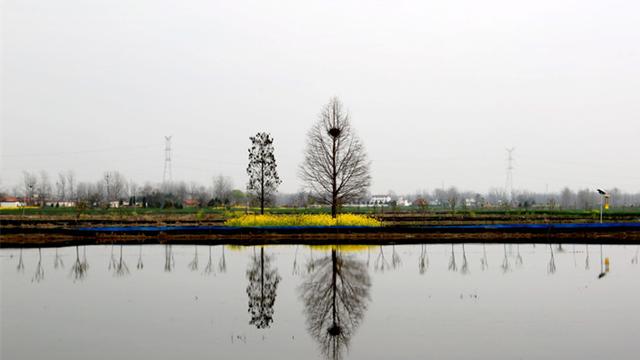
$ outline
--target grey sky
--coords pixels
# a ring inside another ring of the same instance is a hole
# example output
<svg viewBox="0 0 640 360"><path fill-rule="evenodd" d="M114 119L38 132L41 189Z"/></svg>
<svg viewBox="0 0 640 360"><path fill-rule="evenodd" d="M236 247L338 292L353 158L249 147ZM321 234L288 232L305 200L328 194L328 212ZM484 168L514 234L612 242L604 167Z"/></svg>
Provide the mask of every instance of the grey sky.
<svg viewBox="0 0 640 360"><path fill-rule="evenodd" d="M213 174L229 175L237 188L245 187L248 137L259 131L270 131L274 137L283 192L293 192L301 187L297 174L307 131L330 96L338 95L350 111L354 125L367 148L372 163L373 193L392 189L400 193L451 185L481 191L505 185L506 147L516 146L514 186L536 191L557 190L566 185L573 187L618 186L627 191L640 191L640 4L636 1L547 0L529 1L463 0L429 1L171 1L3 0L2 5L2 106L1 187L19 183L23 170L47 170L52 177L60 170L74 169L80 180L97 180L104 170L117 169L135 181L161 181L163 165L163 135L174 135L173 179L209 183Z"/></svg>

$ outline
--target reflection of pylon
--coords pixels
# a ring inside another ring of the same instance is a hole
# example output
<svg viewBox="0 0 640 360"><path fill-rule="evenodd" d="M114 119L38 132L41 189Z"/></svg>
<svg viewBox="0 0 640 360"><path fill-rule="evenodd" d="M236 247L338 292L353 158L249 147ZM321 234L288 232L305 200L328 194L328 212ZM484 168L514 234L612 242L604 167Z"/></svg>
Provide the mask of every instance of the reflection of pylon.
<svg viewBox="0 0 640 360"><path fill-rule="evenodd" d="M168 182L172 182L172 177L171 154L171 140L172 136L165 136L165 158L164 165L163 180L163 184L166 184L168 180Z"/></svg>
<svg viewBox="0 0 640 360"><path fill-rule="evenodd" d="M507 163L507 170L506 177L505 190L507 198L510 202L512 201L513 189L513 160L514 162L513 153L516 148L510 148L506 149L508 154Z"/></svg>

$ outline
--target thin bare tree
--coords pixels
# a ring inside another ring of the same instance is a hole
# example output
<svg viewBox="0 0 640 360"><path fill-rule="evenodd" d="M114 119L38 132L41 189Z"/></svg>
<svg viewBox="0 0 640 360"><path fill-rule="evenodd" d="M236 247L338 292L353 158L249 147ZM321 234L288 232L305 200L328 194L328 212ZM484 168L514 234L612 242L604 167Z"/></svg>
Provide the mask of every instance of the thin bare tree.
<svg viewBox="0 0 640 360"><path fill-rule="evenodd" d="M366 195L371 179L369 171L370 166L364 147L351 127L349 116L344 109L340 100L334 96L323 108L317 121L308 133L304 162L300 167L300 177L306 184L314 198L321 203L331 205L332 217L336 218L338 209L341 205L361 198Z"/></svg>

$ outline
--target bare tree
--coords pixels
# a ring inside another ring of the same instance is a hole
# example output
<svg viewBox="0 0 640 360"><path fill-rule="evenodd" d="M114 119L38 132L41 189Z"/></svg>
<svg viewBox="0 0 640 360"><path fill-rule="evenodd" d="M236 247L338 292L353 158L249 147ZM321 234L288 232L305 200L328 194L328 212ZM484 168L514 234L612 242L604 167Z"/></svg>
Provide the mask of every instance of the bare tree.
<svg viewBox="0 0 640 360"><path fill-rule="evenodd" d="M25 171L23 173L24 190L25 198L25 202L30 205L33 200L34 195L36 190L37 182L37 177L35 174Z"/></svg>
<svg viewBox="0 0 640 360"><path fill-rule="evenodd" d="M40 179L38 183L37 190L38 199L42 207L44 207L48 198L49 198L52 191L51 183L50 183L48 174L44 171L40 171Z"/></svg>
<svg viewBox="0 0 640 360"><path fill-rule="evenodd" d="M251 191L257 198L260 204L261 214L264 214L264 205L269 202L272 194L276 191L278 186L281 182L277 173L275 156L274 155L273 138L267 133L263 132L255 134L256 136L250 138L252 145L249 151L249 163L247 169L247 173L249 176L249 182L247 186L247 190Z"/></svg>
<svg viewBox="0 0 640 360"><path fill-rule="evenodd" d="M69 170L66 175L67 191L68 200L69 199L73 200L77 199L75 185L76 187L75 175L73 171Z"/></svg>
<svg viewBox="0 0 640 360"><path fill-rule="evenodd" d="M447 191L447 203L450 209L450 210L454 211L458 203L460 198L460 194L456 188L454 187L450 187Z"/></svg>
<svg viewBox="0 0 640 360"><path fill-rule="evenodd" d="M344 111L343 106L339 99L334 97L323 107L318 120L309 131L308 136L304 162L300 167L300 177L307 185L315 199L322 203L331 205L332 216L336 218L338 207L347 202L356 200L365 196L370 184L369 164L364 147L350 125L349 115Z"/></svg>
<svg viewBox="0 0 640 360"><path fill-rule="evenodd" d="M216 200L221 204L225 206L231 202L232 182L230 178L222 175L217 175L213 180L213 196L214 200Z"/></svg>
<svg viewBox="0 0 640 360"><path fill-rule="evenodd" d="M65 201L67 197L66 193L67 189L67 179L65 175L66 174L60 173L58 175L58 179L56 183L56 190L57 200L60 201Z"/></svg>

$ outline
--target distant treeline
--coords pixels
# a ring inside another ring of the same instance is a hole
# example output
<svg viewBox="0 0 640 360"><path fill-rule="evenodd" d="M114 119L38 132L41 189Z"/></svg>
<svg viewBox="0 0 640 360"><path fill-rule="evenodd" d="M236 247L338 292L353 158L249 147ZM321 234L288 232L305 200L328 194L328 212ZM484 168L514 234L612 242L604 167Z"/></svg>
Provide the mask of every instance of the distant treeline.
<svg viewBox="0 0 640 360"><path fill-rule="evenodd" d="M121 207L128 206L158 208L205 207L220 206L257 206L257 201L246 190L235 188L230 178L220 175L213 177L210 185L183 181L160 184L146 183L142 185L130 180L118 171L106 171L99 180L91 182L76 180L75 174L71 171L60 173L53 179L44 171L37 173L24 171L23 176L23 183L8 189L0 189L0 198L14 197L22 203L32 206L79 206L92 208L99 207ZM447 189L438 189L401 195L390 192L384 195L385 201L372 201L371 195L365 195L349 204L344 205L395 208L410 207L418 209L444 209L448 210L495 209L517 208L522 209L564 209L591 210L599 207L601 199L596 189L576 189L564 188L561 192L541 193L526 191L515 191L508 195L503 189L495 188L485 193L458 190L455 186ZM302 190L296 193L277 193L270 201L270 206L298 207L313 207L319 204L308 192ZM616 188L606 189L609 195L608 201L610 208L640 208L640 193L628 193Z"/></svg>

